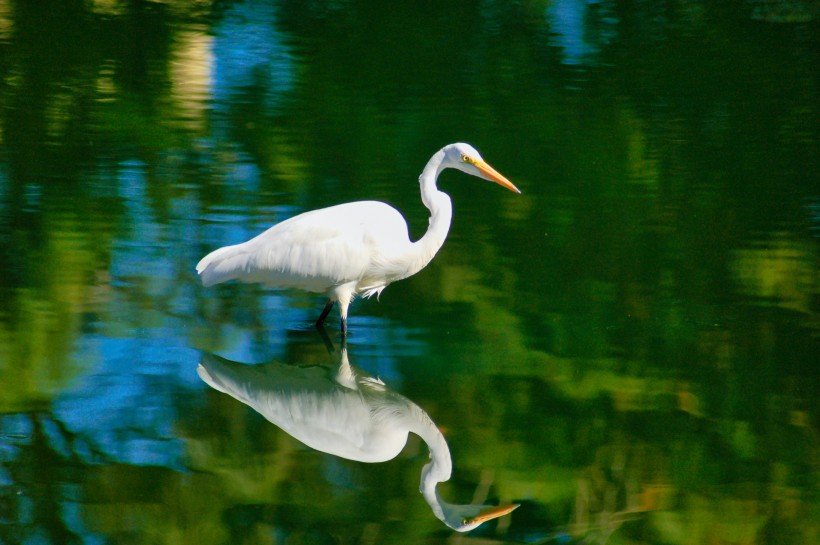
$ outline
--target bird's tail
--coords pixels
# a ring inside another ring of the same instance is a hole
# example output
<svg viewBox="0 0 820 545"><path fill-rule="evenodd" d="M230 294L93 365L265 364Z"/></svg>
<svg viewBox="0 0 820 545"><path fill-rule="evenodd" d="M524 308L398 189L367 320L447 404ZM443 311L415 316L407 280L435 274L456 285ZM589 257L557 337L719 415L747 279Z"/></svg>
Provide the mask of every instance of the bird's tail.
<svg viewBox="0 0 820 545"><path fill-rule="evenodd" d="M226 394L227 392L226 388L209 372L207 368L200 363L197 368L197 372L201 379L210 386L216 390Z"/></svg>
<svg viewBox="0 0 820 545"><path fill-rule="evenodd" d="M242 269L242 264L246 261L247 257L244 252L240 250L241 244L230 246L222 247L208 254L197 264L196 268L197 272L201 278L203 285L207 287L230 280L236 279L239 273Z"/></svg>

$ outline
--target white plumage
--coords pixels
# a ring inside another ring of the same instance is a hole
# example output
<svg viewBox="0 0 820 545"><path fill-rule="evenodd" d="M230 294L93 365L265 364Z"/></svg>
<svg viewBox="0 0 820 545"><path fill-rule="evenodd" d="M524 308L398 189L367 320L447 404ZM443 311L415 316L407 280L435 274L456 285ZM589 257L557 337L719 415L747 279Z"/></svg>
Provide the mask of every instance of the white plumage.
<svg viewBox="0 0 820 545"><path fill-rule="evenodd" d="M423 237L414 243L410 240L406 221L396 209L382 202L364 201L342 204L300 214L276 225L247 242L217 249L203 258L196 267L205 287L231 280L261 283L269 287L294 288L325 294L329 301L316 324L322 324L334 302L339 301L342 333L346 335L348 306L355 295L368 297L379 293L392 282L411 276L426 266L443 244L449 230L452 214L451 198L436 188L437 177L445 168L456 168L472 175L495 182L515 192L521 193L513 184L487 164L476 150L467 144L459 143L446 146L433 155L419 178L422 200L431 213L428 229Z"/></svg>
<svg viewBox="0 0 820 545"><path fill-rule="evenodd" d="M417 434L428 447L431 459L421 470L420 491L436 517L455 530L466 532L489 520L508 514L519 506L515 503L497 506L451 504L443 500L438 493L438 484L450 479L452 470L451 454L445 438L424 410L410 400L389 388L377 378L369 376L349 363L347 351L343 349L337 364L330 368L322 366L301 367L277 363L258 365L244 365L209 354L204 354L197 371L202 380L216 390L229 395L252 408L281 429L306 445L319 451L352 460L369 463L384 462L397 457L406 444L409 433Z"/></svg>

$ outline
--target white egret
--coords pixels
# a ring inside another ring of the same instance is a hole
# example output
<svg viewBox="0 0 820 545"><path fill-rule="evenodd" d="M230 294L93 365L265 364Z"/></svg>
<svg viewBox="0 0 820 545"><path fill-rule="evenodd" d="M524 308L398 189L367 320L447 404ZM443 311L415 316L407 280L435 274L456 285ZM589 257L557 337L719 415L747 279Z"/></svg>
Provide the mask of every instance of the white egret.
<svg viewBox="0 0 820 545"><path fill-rule="evenodd" d="M359 201L306 212L281 222L245 243L219 248L206 256L197 264L197 271L206 287L230 280L261 283L270 287L300 289L327 295L328 301L316 323L320 327L336 301L339 305L342 335L346 335L349 304L355 295L367 297L380 293L389 284L417 273L429 263L443 244L450 228L452 213L451 198L436 187L437 176L445 169L452 168L496 183L514 192L521 193L512 183L485 162L472 146L461 142L444 147L432 156L419 178L421 198L431 215L426 233L416 242L410 241L407 222L395 208L379 201Z"/></svg>
<svg viewBox="0 0 820 545"><path fill-rule="evenodd" d="M363 462L383 462L393 459L402 451L410 432L418 434L427 445L430 453L430 461L422 468L420 491L435 515L449 527L461 532L466 532L489 520L508 514L519 505L515 504L497 506L449 504L441 499L437 490L438 483L449 480L453 463L444 437L426 413L412 401L391 390L380 380L367 375L349 364L347 353L343 348L339 363L332 368L318 366L304 367L277 363L247 365L229 361L210 354L205 354L197 370L199 375L209 386L232 397L254 409L275 425L311 448L347 459Z"/></svg>

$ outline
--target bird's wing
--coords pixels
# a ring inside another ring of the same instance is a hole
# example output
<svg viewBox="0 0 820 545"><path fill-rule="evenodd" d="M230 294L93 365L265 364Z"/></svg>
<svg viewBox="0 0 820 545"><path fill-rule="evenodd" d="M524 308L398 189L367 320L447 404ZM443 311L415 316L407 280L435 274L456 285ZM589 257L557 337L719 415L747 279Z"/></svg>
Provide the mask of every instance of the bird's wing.
<svg viewBox="0 0 820 545"><path fill-rule="evenodd" d="M374 201L363 201L340 205L304 213L277 224L248 242L219 249L203 259L198 268L205 284L210 285L232 279L248 282L259 282L273 287L298 288L322 293L332 286L359 280L382 246L408 242L406 222L398 212L386 204Z"/></svg>
<svg viewBox="0 0 820 545"><path fill-rule="evenodd" d="M202 380L216 390L229 395L250 407L292 436L312 448L349 459L367 462L382 462L393 458L400 452L406 442L407 430L396 429L395 418L390 410L383 411L384 417L375 422L373 417L372 398L380 395L363 396L358 390L346 388L329 379L324 368L302 368L276 363L257 365L246 365L232 362L211 354L204 354L197 371Z"/></svg>

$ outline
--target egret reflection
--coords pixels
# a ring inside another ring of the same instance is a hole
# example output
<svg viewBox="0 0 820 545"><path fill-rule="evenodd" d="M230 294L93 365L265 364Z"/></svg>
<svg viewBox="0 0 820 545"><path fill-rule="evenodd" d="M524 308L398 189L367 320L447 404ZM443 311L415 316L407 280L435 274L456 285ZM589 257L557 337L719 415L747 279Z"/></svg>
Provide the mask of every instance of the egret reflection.
<svg viewBox="0 0 820 545"><path fill-rule="evenodd" d="M338 364L331 367L320 366L302 367L279 363L249 365L232 362L211 354L205 354L197 370L201 378L211 387L231 396L262 414L265 418L311 448L351 460L371 463L392 460L402 451L410 432L417 434L427 444L431 460L422 468L420 491L436 517L454 530L466 532L489 520L508 514L518 506L514 504L500 506L451 504L442 500L437 490L438 483L446 481L451 477L452 463L449 448L443 436L426 412L410 400L388 388L381 380L366 374L349 363L346 349L342 349Z"/></svg>

